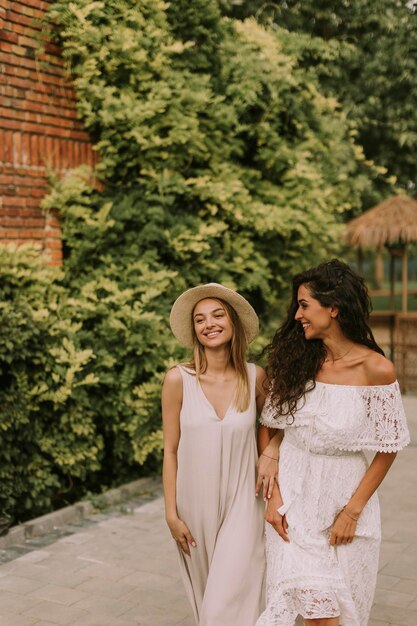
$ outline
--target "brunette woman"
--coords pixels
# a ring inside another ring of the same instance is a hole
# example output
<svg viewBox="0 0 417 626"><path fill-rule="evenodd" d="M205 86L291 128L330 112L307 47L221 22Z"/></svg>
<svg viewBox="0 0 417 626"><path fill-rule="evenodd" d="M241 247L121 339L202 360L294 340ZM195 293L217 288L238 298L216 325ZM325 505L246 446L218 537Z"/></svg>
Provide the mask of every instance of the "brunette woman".
<svg viewBox="0 0 417 626"><path fill-rule="evenodd" d="M381 533L377 489L393 462L397 452L410 442L398 384L393 364L385 358L368 325L370 303L365 283L349 266L335 259L297 275L293 281L292 299L286 320L275 336L268 349L267 373L271 381L270 391L261 420L264 425L261 435L264 446L268 443L271 429L286 429L280 448L277 485L266 511L267 596L267 606L255 626L292 626L299 614L308 626L367 626L376 583ZM376 453L369 466L364 451Z"/></svg>

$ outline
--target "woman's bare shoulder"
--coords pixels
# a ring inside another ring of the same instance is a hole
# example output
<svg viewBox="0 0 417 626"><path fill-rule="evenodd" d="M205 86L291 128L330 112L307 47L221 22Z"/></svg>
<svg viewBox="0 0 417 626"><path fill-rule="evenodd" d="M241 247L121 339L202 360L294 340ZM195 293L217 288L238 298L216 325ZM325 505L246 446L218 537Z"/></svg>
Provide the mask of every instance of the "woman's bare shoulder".
<svg viewBox="0 0 417 626"><path fill-rule="evenodd" d="M261 366L257 365L256 366L256 385L258 389L262 390L262 392L266 394L268 391L269 387L269 383L267 375L265 371Z"/></svg>
<svg viewBox="0 0 417 626"><path fill-rule="evenodd" d="M369 385L388 385L394 383L396 380L396 373L394 365L391 361L381 354L374 351L371 351L364 360L364 366Z"/></svg>
<svg viewBox="0 0 417 626"><path fill-rule="evenodd" d="M261 382L265 380L266 380L267 376L265 370L261 366L257 365L255 365L256 369L256 376L257 380Z"/></svg>
<svg viewBox="0 0 417 626"><path fill-rule="evenodd" d="M167 386L171 388L182 388L182 376L178 366L174 366L168 370L165 375L164 380L164 386Z"/></svg>
<svg viewBox="0 0 417 626"><path fill-rule="evenodd" d="M162 406L177 407L181 406L183 395L183 383L181 373L178 367L175 366L170 368L165 375L162 387Z"/></svg>

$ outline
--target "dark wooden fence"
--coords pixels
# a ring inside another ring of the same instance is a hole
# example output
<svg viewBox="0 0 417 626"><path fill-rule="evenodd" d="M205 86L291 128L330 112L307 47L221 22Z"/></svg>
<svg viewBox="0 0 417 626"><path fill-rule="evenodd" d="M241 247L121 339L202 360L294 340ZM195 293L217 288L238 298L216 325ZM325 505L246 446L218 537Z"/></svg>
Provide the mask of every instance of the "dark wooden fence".
<svg viewBox="0 0 417 626"><path fill-rule="evenodd" d="M404 313L394 312L382 312L374 311L371 316L371 327L378 343L384 350L387 356L393 360L396 366L398 379L403 392L417 392L417 312Z"/></svg>

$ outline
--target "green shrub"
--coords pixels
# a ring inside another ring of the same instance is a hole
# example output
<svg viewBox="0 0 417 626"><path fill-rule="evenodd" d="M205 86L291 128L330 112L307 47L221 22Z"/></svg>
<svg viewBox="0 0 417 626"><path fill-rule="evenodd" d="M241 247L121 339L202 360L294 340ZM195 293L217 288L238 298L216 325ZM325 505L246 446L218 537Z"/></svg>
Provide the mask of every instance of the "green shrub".
<svg viewBox="0 0 417 626"><path fill-rule="evenodd" d="M89 473L98 469L103 446L102 438L97 434L88 400L88 392L96 383L95 374L85 372L93 357L92 350L78 348L77 335L79 327L70 317L65 315L61 303L64 293L59 284L60 275L47 267L36 249L25 247L2 247L0 250L0 500L0 513L19 521L48 510L66 501L66 493L71 490L77 492L77 486L86 480Z"/></svg>
<svg viewBox="0 0 417 626"><path fill-rule="evenodd" d="M340 226L344 215L359 208L362 194L378 172L365 162L360 148L354 144L354 134L337 102L321 95L314 71L302 69L294 52L296 36L262 27L254 19L241 23L222 18L215 1L192 3L179 0L175 5L153 0L111 0L104 2L57 0L51 7L50 15L76 88L80 115L97 142L99 190L90 182L91 173L78 171L57 183L44 203L45 210L58 210L62 221L64 244L64 285L74 301L81 348L95 350L91 370L100 380L90 394L96 424L105 443L105 460L99 475L103 483L128 477L138 463L149 469L159 462L161 445L159 396L161 375L182 353L169 333L168 315L173 299L187 286L210 281L223 282L247 295L262 317L264 333L256 345L260 346L279 318L291 274L341 249Z"/></svg>
<svg viewBox="0 0 417 626"><path fill-rule="evenodd" d="M262 317L263 333L253 348L260 347L279 321L291 274L341 250L340 234L343 217L358 210L363 195L380 172L367 162L354 140L355 133L335 100L322 95L314 69L301 67L297 35L260 26L254 19L239 23L222 17L214 0L199 3L123 0L55 0L49 14L77 92L80 117L96 142L99 160L96 173L80 169L55 182L42 207L59 212L63 229L64 261L62 276L47 269L28 251L1 252L1 398L0 492L4 511L20 519L49 509L88 491L93 492L158 468L161 456L160 386L164 370L185 355L169 331L168 316L173 299L187 286L210 281L222 282L246 295ZM92 183L92 174L98 177L100 185Z"/></svg>

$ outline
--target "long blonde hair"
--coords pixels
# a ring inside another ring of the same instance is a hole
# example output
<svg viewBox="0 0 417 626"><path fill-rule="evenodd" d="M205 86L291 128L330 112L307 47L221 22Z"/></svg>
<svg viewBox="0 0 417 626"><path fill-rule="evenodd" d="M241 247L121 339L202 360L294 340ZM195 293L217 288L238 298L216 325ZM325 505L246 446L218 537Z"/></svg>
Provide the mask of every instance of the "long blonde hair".
<svg viewBox="0 0 417 626"><path fill-rule="evenodd" d="M246 358L247 342L245 332L240 319L234 308L224 300L217 298L211 298L220 302L224 308L232 326L232 337L229 347L228 363L235 369L237 377L237 382L235 395L232 403L239 412L244 412L249 407L250 399L250 389L248 373L246 365ZM205 373L208 365L204 347L199 341L195 332L193 320L191 315L192 332L193 336L193 360L186 365L194 370L198 381L201 374Z"/></svg>

